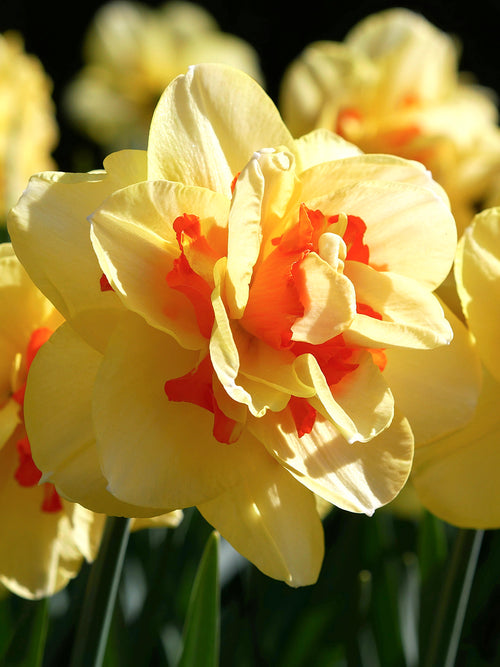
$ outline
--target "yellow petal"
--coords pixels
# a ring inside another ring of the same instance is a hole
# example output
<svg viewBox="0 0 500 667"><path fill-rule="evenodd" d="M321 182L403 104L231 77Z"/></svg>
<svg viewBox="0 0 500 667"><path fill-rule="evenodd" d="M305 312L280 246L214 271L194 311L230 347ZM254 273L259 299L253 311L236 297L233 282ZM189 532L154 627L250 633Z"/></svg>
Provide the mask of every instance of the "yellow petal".
<svg viewBox="0 0 500 667"><path fill-rule="evenodd" d="M295 163L293 155L289 151L268 149L255 152L251 159L240 174L236 183L228 223L227 282L227 298L231 315L235 318L241 318L248 300L249 288L254 266L261 254L266 252L266 246L283 231L282 220L296 186Z"/></svg>
<svg viewBox="0 0 500 667"><path fill-rule="evenodd" d="M302 179L309 169L317 165L335 160L341 161L345 158L361 155L361 150L354 145L346 141L338 135L324 128L319 128L308 133L296 139L295 143Z"/></svg>
<svg viewBox="0 0 500 667"><path fill-rule="evenodd" d="M96 447L91 411L92 393L96 375L102 356L77 336L71 326L67 323L62 325L40 349L31 365L26 390L24 410L27 431L30 441L34 461L43 474L43 480L53 482L60 494L97 512L116 515L137 516L148 516L162 513L162 508L135 507L117 500L106 490L107 482L102 473Z"/></svg>
<svg viewBox="0 0 500 667"><path fill-rule="evenodd" d="M450 325L444 316L443 310L437 297L424 288L415 280L389 272L380 272L360 262L347 261L345 267L345 272L355 286L357 302L367 304L382 316L382 320L363 314L357 314L345 335L346 342L372 347L383 347L396 346L418 348L431 348L451 342L453 333Z"/></svg>
<svg viewBox="0 0 500 667"><path fill-rule="evenodd" d="M68 583L78 573L84 557L77 547L72 536L72 527L66 511L51 513L41 511L44 494L43 488L39 486L26 488L19 485L13 476L19 462L14 440L0 451L0 519L2 523L2 539L0 543L0 581L16 594L27 598L34 599L54 594ZM65 509L69 505L64 503Z"/></svg>
<svg viewBox="0 0 500 667"><path fill-rule="evenodd" d="M272 101L254 79L241 71L226 66L211 64L201 64L190 67L187 73L176 78L168 87L158 103L151 125L148 147L148 179L163 179L182 182L189 185L199 185L231 196L231 184L234 176L240 172L256 150L268 147L284 145L293 151L293 141Z"/></svg>
<svg viewBox="0 0 500 667"><path fill-rule="evenodd" d="M181 344L190 349L201 349L207 344L199 330L194 309L186 296L180 292L169 287L166 278L180 252L173 228L174 219L186 212L198 215L204 226L219 227L223 224L227 215L228 201L220 195L200 188L187 188L179 184L156 181L148 181L120 190L111 196L92 216L93 244L102 269L126 306L144 317L151 325L174 335Z"/></svg>
<svg viewBox="0 0 500 667"><path fill-rule="evenodd" d="M330 257L330 262L324 261L318 254L311 252L303 259L300 266L304 276L304 286L309 298L309 304L305 309L304 316L296 320L292 327L292 341L304 341L316 345L320 344L342 333L349 327L356 313L356 295L352 282L341 272L331 266L332 260L337 258ZM333 239L337 236L332 234Z"/></svg>
<svg viewBox="0 0 500 667"><path fill-rule="evenodd" d="M292 586L312 585L317 579L324 554L323 531L316 507L314 495L292 477L276 460L269 456L263 447L247 434L245 438L252 442L252 447L245 456L246 473L241 481L211 501L197 506L200 512L238 551L267 575L284 581Z"/></svg>
<svg viewBox="0 0 500 667"><path fill-rule="evenodd" d="M462 427L471 419L475 411L481 384L481 370L477 352L470 334L464 324L456 318L446 305L443 306L446 317L453 327L453 339L450 345L438 347L432 350L423 350L392 348L385 350L387 363L383 374L394 395L396 404L410 422L417 446Z"/></svg>
<svg viewBox="0 0 500 667"><path fill-rule="evenodd" d="M477 340L479 352L484 363L495 378L500 379L500 355L498 345L500 330L500 208L493 208L484 211L475 217L473 223L465 231L459 243L455 267L455 275L459 294L470 329Z"/></svg>
<svg viewBox="0 0 500 667"><path fill-rule="evenodd" d="M93 401L93 413L99 456L104 476L108 480L110 492L124 502L147 507L184 508L209 500L237 482L244 473L237 464L240 453L239 445L226 445L216 441L212 434L214 414L191 403L169 401L163 388L167 380L183 376L197 365L199 355L178 345L173 338L149 326L140 318L131 314L113 333L95 381Z"/></svg>
<svg viewBox="0 0 500 667"><path fill-rule="evenodd" d="M430 511L449 523L466 528L487 529L500 527L500 509L498 483L498 469L500 465L500 450L498 446L500 431L500 414L498 408L500 400L500 384L485 371L484 384L475 416L466 426L442 439L436 440L423 447L416 448L415 463L412 479L420 500Z"/></svg>
<svg viewBox="0 0 500 667"><path fill-rule="evenodd" d="M448 207L443 200L430 189L407 183L388 182L381 180L360 182L334 192L330 196L329 212L322 209L326 215L334 210L362 218L368 227L363 240L369 246L371 264L414 279L429 289L433 289L443 281L451 267L456 247L456 225ZM315 208L314 203L305 202L308 207Z"/></svg>
<svg viewBox="0 0 500 667"><path fill-rule="evenodd" d="M389 426L393 418L394 404L392 394L379 370L368 353L363 353L357 361L358 367L333 386L329 387L316 359L310 354L304 354L297 358L296 366L299 377L302 381L315 389L317 395L309 399L310 404L333 424L349 443L369 441ZM362 393L363 401L358 400Z"/></svg>
<svg viewBox="0 0 500 667"><path fill-rule="evenodd" d="M86 217L113 191L104 172L87 174L46 173L32 177L24 194L11 212L8 222L10 236L17 255L33 281L65 318L87 308L98 307L104 303L111 304L118 299L112 292L103 293L100 288L100 278L102 274L90 242L90 226ZM44 262L40 262L40 256L44 256Z"/></svg>
<svg viewBox="0 0 500 667"><path fill-rule="evenodd" d="M337 159L328 161L326 160L309 168L300 174L302 189L301 195L305 201L328 194L332 192L332 182L336 190L365 181L379 180L406 183L431 189L447 203L448 198L443 188L434 181L430 173L422 164L393 155L373 154L350 155Z"/></svg>
<svg viewBox="0 0 500 667"><path fill-rule="evenodd" d="M413 455L413 437L408 422L397 413L390 427L368 443L348 443L330 422L318 416L311 432L299 438L290 410L286 410L278 414L269 413L264 418L250 421L249 427L277 460L294 474L301 483L322 498L345 510L371 515L376 509L392 500L405 483L410 471Z"/></svg>

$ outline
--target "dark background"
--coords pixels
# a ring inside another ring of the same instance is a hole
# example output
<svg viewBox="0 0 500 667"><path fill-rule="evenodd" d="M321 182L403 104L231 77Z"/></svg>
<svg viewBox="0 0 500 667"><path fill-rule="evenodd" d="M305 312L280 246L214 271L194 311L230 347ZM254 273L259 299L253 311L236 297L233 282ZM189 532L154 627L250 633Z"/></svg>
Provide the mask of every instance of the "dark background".
<svg viewBox="0 0 500 667"><path fill-rule="evenodd" d="M289 0L200 0L199 4L208 9L224 31L235 34L249 42L258 51L269 94L276 100L280 80L286 67L310 42L320 39L342 40L349 29L358 21L369 14L399 4L372 0L355 3L331 1L298 0L297 4ZM70 157L80 138L61 116L59 102L64 86L82 65L81 50L82 38L97 8L106 3L101 0L91 0L61 3L26 0L0 0L0 32L13 28L23 32L27 51L39 56L54 85L53 96L57 106L61 137L55 156L60 168L71 171ZM500 92L500 57L498 53L498 27L500 23L500 0L476 0L459 7L454 0L435 1L405 2L405 7L421 13L439 28L458 37L463 45L460 69L472 72L481 84ZM158 0L145 0L145 4L152 6L162 4Z"/></svg>

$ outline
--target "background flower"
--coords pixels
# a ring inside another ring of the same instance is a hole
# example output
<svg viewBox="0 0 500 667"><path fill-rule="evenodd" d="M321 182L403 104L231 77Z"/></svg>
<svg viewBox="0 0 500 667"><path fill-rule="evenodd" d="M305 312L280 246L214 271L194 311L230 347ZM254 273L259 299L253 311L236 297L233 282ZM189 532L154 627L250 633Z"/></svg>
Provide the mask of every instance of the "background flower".
<svg viewBox="0 0 500 667"><path fill-rule="evenodd" d="M52 484L40 482L41 473L34 465L24 423L24 393L29 367L39 348L62 322L62 318L52 305L32 283L14 254L10 244L0 244L0 311L2 315L0 333L0 522L2 528L2 539L0 543L0 581L11 591L23 597L34 599L52 595L61 589L78 574L84 560L93 561L98 550L106 516L90 511L61 497ZM180 522L181 513L159 517L155 524L174 526ZM143 521L142 526L155 525Z"/></svg>
<svg viewBox="0 0 500 667"><path fill-rule="evenodd" d="M0 35L0 226L4 225L7 212L18 199L32 174L42 170L54 168L54 162L51 155L58 138L58 130L55 118L55 109L51 98L52 84L38 59L33 55L25 54L23 40L19 32L9 31Z"/></svg>
<svg viewBox="0 0 500 667"><path fill-rule="evenodd" d="M500 526L497 477L498 447L500 420L498 409L500 394L500 355L498 349L498 339L500 328L500 209L492 208L479 213L466 229L459 243L455 265L456 283L467 324L476 342L479 355L484 365L482 390L475 416L465 427L443 439L427 444L416 452L413 480L418 494L425 506L438 516L456 525L477 528L496 528Z"/></svg>
<svg viewBox="0 0 500 667"><path fill-rule="evenodd" d="M491 195L500 166L500 130L497 125L498 114L493 91L480 87L470 75L458 74L459 51L456 40L436 28L421 15L402 8L393 8L366 17L349 31L344 42L322 41L310 44L285 72L281 89L280 104L285 120L294 134L299 135L318 127L328 127L366 151L389 153L420 161L425 164L449 195L459 232L470 222L477 209Z"/></svg>
<svg viewBox="0 0 500 667"><path fill-rule="evenodd" d="M257 54L250 45L238 37L222 32L214 19L206 9L194 3L173 1L155 8L142 3L121 1L104 4L96 14L86 36L84 47L85 66L68 88L65 105L71 119L98 144L109 150L128 147L145 148L151 117L157 102L166 85L176 76L186 70L189 65L206 61L224 62L240 68L262 81Z"/></svg>

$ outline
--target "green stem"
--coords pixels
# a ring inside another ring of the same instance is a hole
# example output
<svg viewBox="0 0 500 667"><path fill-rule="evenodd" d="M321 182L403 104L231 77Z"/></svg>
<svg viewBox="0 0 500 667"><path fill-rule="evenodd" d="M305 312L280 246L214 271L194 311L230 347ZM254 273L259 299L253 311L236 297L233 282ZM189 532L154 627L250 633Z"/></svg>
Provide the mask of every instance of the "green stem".
<svg viewBox="0 0 500 667"><path fill-rule="evenodd" d="M427 652L423 663L424 667L435 667L439 665L445 667L453 667L458 649L465 615L484 532L480 530L471 530L459 529L454 544L450 562L443 585L438 603Z"/></svg>
<svg viewBox="0 0 500 667"><path fill-rule="evenodd" d="M130 519L118 517L107 517L106 524L98 556L91 569L87 585L72 655L70 667L101 667L103 660L109 631L125 555L129 534Z"/></svg>

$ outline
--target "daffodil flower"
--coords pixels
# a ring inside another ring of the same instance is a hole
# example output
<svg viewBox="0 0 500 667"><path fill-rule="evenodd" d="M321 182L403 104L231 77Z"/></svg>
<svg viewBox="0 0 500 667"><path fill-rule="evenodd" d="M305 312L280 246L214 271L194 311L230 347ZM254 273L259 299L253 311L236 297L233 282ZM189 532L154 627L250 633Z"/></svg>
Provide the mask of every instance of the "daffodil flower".
<svg viewBox="0 0 500 667"><path fill-rule="evenodd" d="M483 365L483 384L474 418L461 429L426 445L416 451L413 479L416 490L423 504L446 521L462 527L481 529L500 527L497 474L499 460L498 443L500 432L499 402L500 398L500 354L498 348L498 339L500 331L500 208L490 208L478 214L467 228L459 242L454 269L456 283L467 324L477 344L477 349Z"/></svg>
<svg viewBox="0 0 500 667"><path fill-rule="evenodd" d="M412 404L413 388L446 387L450 402L442 421L431 418L427 435L452 428L470 416L457 408L469 387L450 385L446 372L463 359L452 341L452 329L433 291L450 271L456 247L456 228L446 196L422 165L391 156L368 155L324 129L294 140L271 100L250 76L224 65L208 64L191 67L168 86L153 116L147 151L115 152L104 161L104 170L83 174L44 173L34 177L9 219L9 230L16 251L31 277L67 320L41 348L31 367L25 399L25 420L36 464L61 495L108 514L111 495L152 515L194 505L230 543L265 573L295 586L315 582L323 558L323 536L316 497L346 510L370 514L396 496L407 479L412 464L414 436L399 399L414 419L433 410L419 393ZM429 364L414 364L414 352L429 356ZM449 352L441 363L441 345Z"/></svg>
<svg viewBox="0 0 500 667"><path fill-rule="evenodd" d="M484 205L495 192L500 161L500 131L498 127L498 112L492 92L478 85L471 75L465 76L458 71L459 52L456 39L442 32L419 14L403 8L391 8L366 17L351 29L343 42L320 41L310 44L287 68L281 84L280 105L285 121L296 136L320 127L327 127L370 153L388 153L420 161L430 169L434 178L446 189L460 233L469 224L481 201Z"/></svg>
<svg viewBox="0 0 500 667"><path fill-rule="evenodd" d="M33 461L29 439L26 434L23 411L27 375L34 358L63 320L53 306L33 284L15 256L10 244L1 244L0 249L0 306L2 314L0 329L0 520L2 524L2 539L0 543L0 582L9 590L22 597L34 599L54 594L78 574L84 559L92 561L99 547L105 517L61 497L52 483L42 481L42 474ZM181 512L159 518L157 525L177 525L181 518ZM149 519L147 523L135 522L134 528L152 525ZM120 508L118 503L113 510L119 514Z"/></svg>

